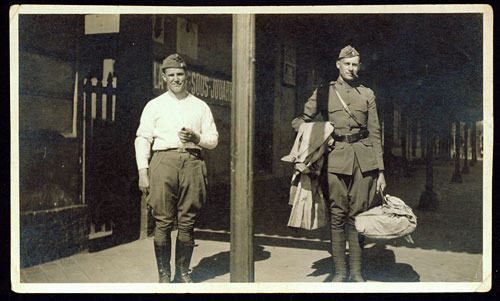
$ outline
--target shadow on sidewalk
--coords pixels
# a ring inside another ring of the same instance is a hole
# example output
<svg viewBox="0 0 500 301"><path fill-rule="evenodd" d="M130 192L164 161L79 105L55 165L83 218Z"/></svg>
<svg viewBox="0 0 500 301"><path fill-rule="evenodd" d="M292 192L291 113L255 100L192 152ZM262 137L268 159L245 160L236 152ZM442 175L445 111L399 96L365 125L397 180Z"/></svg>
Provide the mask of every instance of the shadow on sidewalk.
<svg viewBox="0 0 500 301"><path fill-rule="evenodd" d="M204 282L204 281L215 278L222 275L228 274L231 271L229 270L230 264L230 251L224 251L205 258L201 259L197 266L193 267L191 275L192 280L196 283ZM269 251L264 251L264 247L257 245L254 249L254 261L260 261L268 259L271 255Z"/></svg>
<svg viewBox="0 0 500 301"><path fill-rule="evenodd" d="M369 281L392 282L419 282L420 278L411 265L395 262L395 255L393 251L387 249L387 243L379 243L364 249L363 260L363 267L365 279ZM254 240L255 249L254 254L255 261L266 260L271 256L270 252L264 251L262 245L269 246L294 248L298 249L321 250L325 251L329 256L313 263L312 268L317 270L307 276L318 276L330 274L323 282L328 282L332 281L334 268L333 260L330 254L330 241L325 241L297 240L297 239L282 237L261 237L257 236ZM229 273L229 257L230 252L222 252L209 257L203 258L197 266L193 268L192 278L197 282L201 282L224 274ZM230 233L219 233L200 230L196 230L196 239L230 242Z"/></svg>
<svg viewBox="0 0 500 301"><path fill-rule="evenodd" d="M364 249L363 258L363 275L366 281L389 282L420 282L420 275L408 264L398 263L395 262L395 256L393 251L386 249L386 245L374 245L373 247ZM313 263L312 269L313 268L317 270L306 276L312 276L317 277L323 275L330 274L323 282L331 282L333 278L333 272L335 268L332 257L330 256Z"/></svg>
<svg viewBox="0 0 500 301"><path fill-rule="evenodd" d="M386 245L403 246L411 248L457 252L465 252L471 254L482 254L483 218L483 191L482 162L478 162L476 166L470 166L468 174L462 174L463 183L452 183L451 178L454 171L454 162L450 160L436 160L434 166L434 189L439 201L439 208L434 211L423 211L418 208L421 193L425 190L425 164L416 162L411 176L405 178L402 173L396 173L387 176L388 187L385 192L403 199L414 211L418 219L418 225L416 230L412 235L415 244L409 244L403 239L388 240L382 243ZM263 243L278 246L318 249L327 249L315 244L313 240L330 241L329 226L316 230L293 229L286 226L292 207L288 205L289 189L289 178L254 182L254 234L274 237ZM230 202L229 197L230 187L220 187L212 192L212 197L201 216L197 228L201 230L230 230ZM306 244L296 244L292 239L301 238L309 240Z"/></svg>
<svg viewBox="0 0 500 301"><path fill-rule="evenodd" d="M280 247L294 248L299 249L320 250L329 251L330 243L329 241L306 240L302 240L286 237L274 237L254 236L254 245L262 245ZM223 233L207 231L200 229L195 229L195 237L196 239L226 242L230 242L230 233Z"/></svg>

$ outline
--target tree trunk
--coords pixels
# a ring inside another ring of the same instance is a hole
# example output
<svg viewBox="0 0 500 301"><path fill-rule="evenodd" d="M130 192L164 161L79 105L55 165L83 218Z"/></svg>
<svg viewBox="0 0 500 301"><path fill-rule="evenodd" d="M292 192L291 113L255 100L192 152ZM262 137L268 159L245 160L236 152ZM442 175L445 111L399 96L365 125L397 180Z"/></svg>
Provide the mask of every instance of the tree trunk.
<svg viewBox="0 0 500 301"><path fill-rule="evenodd" d="M468 141L469 123L467 122L465 122L464 127L464 167L463 165L462 173L465 174L469 173L468 158L468 145L469 147Z"/></svg>
<svg viewBox="0 0 500 301"><path fill-rule="evenodd" d="M418 209L423 210L436 210L438 207L438 201L436 193L433 190L433 153L432 149L435 143L434 142L435 139L432 130L426 127L427 144L426 159L426 179L425 190L422 192Z"/></svg>
<svg viewBox="0 0 500 301"><path fill-rule="evenodd" d="M436 142L437 141L433 140L432 145L433 156L436 156L437 147L436 146Z"/></svg>
<svg viewBox="0 0 500 301"><path fill-rule="evenodd" d="M384 106L384 112L383 116L384 120L384 146L383 144L384 152L384 162L389 173L393 173L395 169L393 164L394 160L392 152L394 136L394 106L392 100L389 100Z"/></svg>
<svg viewBox="0 0 500 301"><path fill-rule="evenodd" d="M457 119L455 122L455 170L451 180L453 182L461 183L462 181L460 170L460 148L461 140L460 142L461 137L460 132L460 123Z"/></svg>
<svg viewBox="0 0 500 301"><path fill-rule="evenodd" d="M439 140L439 149L438 154L439 158L442 158L444 156L445 150L445 137L441 137L440 135Z"/></svg>
<svg viewBox="0 0 500 301"><path fill-rule="evenodd" d="M392 150L394 137L393 131L394 133L393 123L394 125L394 107L392 101L390 101L383 107L385 107L384 114L384 154L392 154Z"/></svg>
<svg viewBox="0 0 500 301"><path fill-rule="evenodd" d="M407 115L405 110L403 109L401 113L401 129L400 127L401 133L401 155L404 163L406 163L407 157Z"/></svg>
<svg viewBox="0 0 500 301"><path fill-rule="evenodd" d="M408 172L407 154L408 126L407 127L408 123L407 113L406 109L402 109L401 114L401 158L403 173L405 177L410 176Z"/></svg>
<svg viewBox="0 0 500 301"><path fill-rule="evenodd" d="M418 131L418 123L416 119L413 119L412 122L412 127L411 138L412 144L411 142L412 157L415 158L416 156L417 141Z"/></svg>
<svg viewBox="0 0 500 301"><path fill-rule="evenodd" d="M421 133L421 157L423 161L425 161L426 155L427 142L427 138L425 132L425 130L422 126Z"/></svg>
<svg viewBox="0 0 500 301"><path fill-rule="evenodd" d="M472 124L471 137L472 155L471 166L472 166L476 165L477 161L477 150L476 131L476 121L473 121Z"/></svg>

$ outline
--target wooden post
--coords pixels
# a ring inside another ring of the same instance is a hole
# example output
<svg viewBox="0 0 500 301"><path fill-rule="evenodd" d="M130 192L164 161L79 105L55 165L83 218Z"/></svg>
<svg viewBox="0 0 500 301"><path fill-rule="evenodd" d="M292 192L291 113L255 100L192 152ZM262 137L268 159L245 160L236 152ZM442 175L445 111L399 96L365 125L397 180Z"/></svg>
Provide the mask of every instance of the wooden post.
<svg viewBox="0 0 500 301"><path fill-rule="evenodd" d="M82 123L82 174L83 178L82 197L84 203L87 204L89 203L89 198L88 193L91 182L90 174L89 161L89 155L88 150L89 148L91 135L90 134L92 118L91 115L91 98L92 100L91 77L93 75L89 75L89 76L83 79L83 99L82 106L83 104ZM93 212L89 212L89 218L92 222Z"/></svg>
<svg viewBox="0 0 500 301"><path fill-rule="evenodd" d="M253 237L253 138L255 81L255 15L247 14L235 14L233 18L232 89L231 126L231 203L230 226L230 282L254 282Z"/></svg>

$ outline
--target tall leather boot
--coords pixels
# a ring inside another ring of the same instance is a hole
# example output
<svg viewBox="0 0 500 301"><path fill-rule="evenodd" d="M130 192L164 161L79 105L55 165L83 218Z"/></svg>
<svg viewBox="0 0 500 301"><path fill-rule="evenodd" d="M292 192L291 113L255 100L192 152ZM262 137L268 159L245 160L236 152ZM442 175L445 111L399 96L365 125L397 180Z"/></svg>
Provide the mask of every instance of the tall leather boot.
<svg viewBox="0 0 500 301"><path fill-rule="evenodd" d="M331 232L332 254L335 267L335 272L333 277L332 282L344 282L346 279L347 273L345 251L346 241L345 239L344 230L337 230L332 229Z"/></svg>
<svg viewBox="0 0 500 301"><path fill-rule="evenodd" d="M179 283L191 283L193 282L189 274L189 267L194 247L192 242L184 242L177 240L176 245L176 250L175 259L176 269L174 278L174 282Z"/></svg>
<svg viewBox="0 0 500 301"><path fill-rule="evenodd" d="M160 244L155 241L154 246L155 255L157 263L159 278L159 283L170 283L171 269L170 261L171 259L171 240L167 240L166 244Z"/></svg>
<svg viewBox="0 0 500 301"><path fill-rule="evenodd" d="M366 282L361 273L362 267L362 252L363 248L362 243L363 245L364 238L360 239L360 235L353 225L348 224L347 230L347 237L349 244L349 267L350 271L349 276L349 282Z"/></svg>

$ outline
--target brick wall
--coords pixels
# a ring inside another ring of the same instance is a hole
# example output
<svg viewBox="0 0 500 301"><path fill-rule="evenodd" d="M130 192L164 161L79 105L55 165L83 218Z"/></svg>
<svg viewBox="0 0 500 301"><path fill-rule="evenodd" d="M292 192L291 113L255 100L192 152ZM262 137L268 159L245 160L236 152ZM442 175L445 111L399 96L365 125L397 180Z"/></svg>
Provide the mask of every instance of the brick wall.
<svg viewBox="0 0 500 301"><path fill-rule="evenodd" d="M27 267L69 256L87 249L88 245L88 214L86 205L75 205L66 207L47 210L31 211L23 212L20 217L20 264L21 268Z"/></svg>

